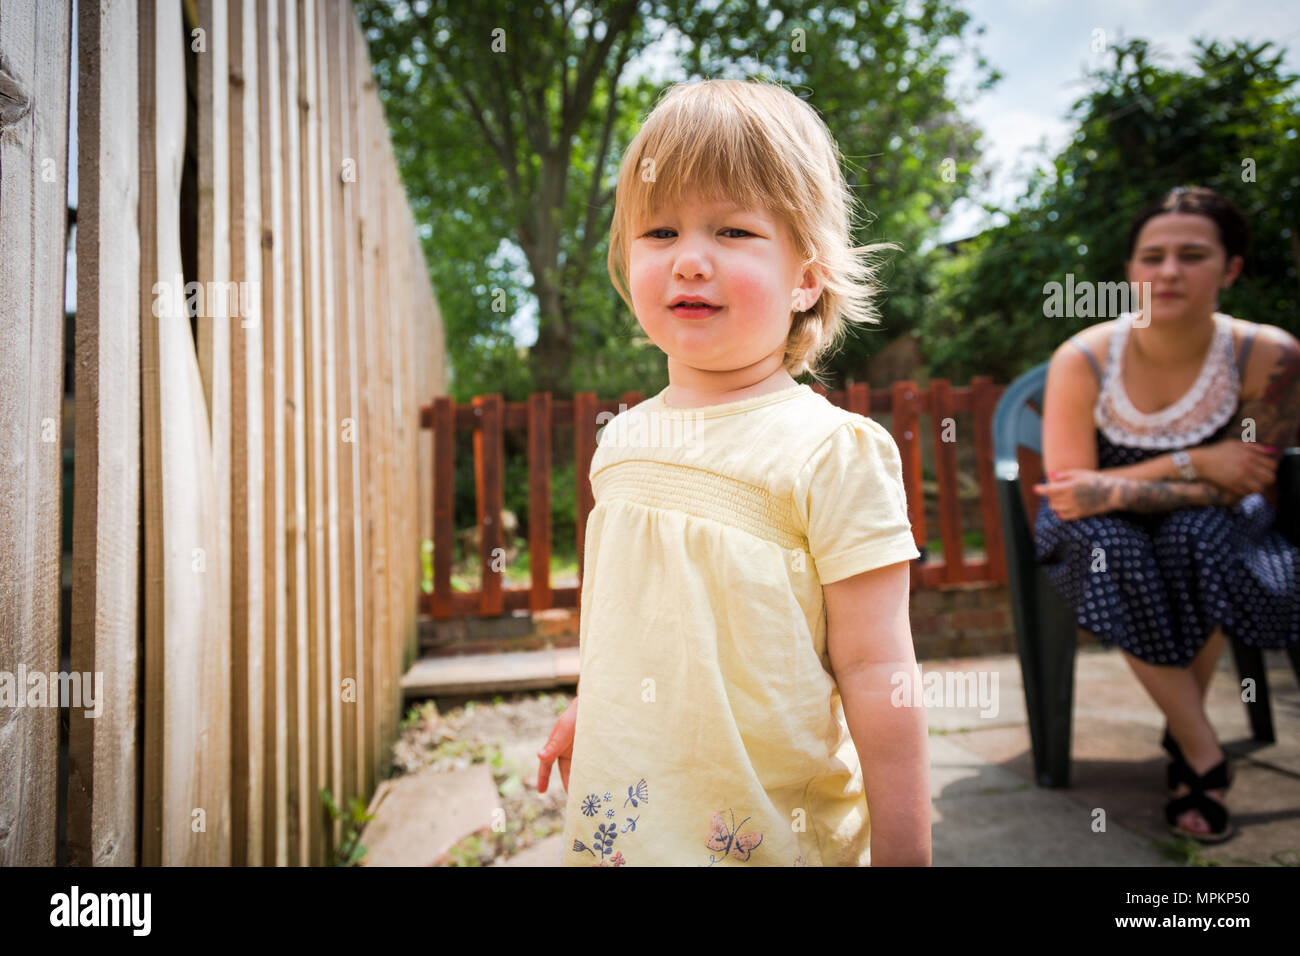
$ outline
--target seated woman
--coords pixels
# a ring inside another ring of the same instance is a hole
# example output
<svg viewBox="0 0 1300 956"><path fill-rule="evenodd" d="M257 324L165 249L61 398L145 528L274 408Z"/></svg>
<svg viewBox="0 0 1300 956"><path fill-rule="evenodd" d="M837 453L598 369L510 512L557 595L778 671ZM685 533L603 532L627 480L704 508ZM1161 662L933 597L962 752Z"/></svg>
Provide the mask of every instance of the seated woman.
<svg viewBox="0 0 1300 956"><path fill-rule="evenodd" d="M1035 525L1036 557L1079 623L1107 646L1117 646L1168 721L1162 744L1172 757L1166 818L1173 833L1217 843L1234 833L1222 800L1231 782L1226 757L1204 712L1205 695L1226 635L1259 648L1287 648L1300 641L1300 552L1276 529L1277 461L1300 427L1300 341L1283 329L1219 314L1217 297L1241 272L1248 242L1247 223L1233 203L1205 188L1178 189L1141 212L1128 235L1126 271L1130 282L1150 282L1151 300L1134 313L1092 326L1060 345L1051 359L1044 395L1043 462L1049 480L1034 487L1043 498Z"/></svg>

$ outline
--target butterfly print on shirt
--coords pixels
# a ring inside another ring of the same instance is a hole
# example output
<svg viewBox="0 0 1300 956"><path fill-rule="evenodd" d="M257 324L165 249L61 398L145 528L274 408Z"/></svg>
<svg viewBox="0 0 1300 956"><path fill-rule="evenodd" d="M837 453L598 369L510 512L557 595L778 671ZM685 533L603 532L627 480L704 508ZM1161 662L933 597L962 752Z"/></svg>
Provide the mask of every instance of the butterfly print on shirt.
<svg viewBox="0 0 1300 956"><path fill-rule="evenodd" d="M707 848L717 852L720 856L710 855L710 862L702 865L710 866L725 859L729 853L741 861L748 861L753 850L757 849L763 839L763 833L750 833L741 835L739 832L751 817L745 818L736 826L734 811L728 810L733 825L729 828L720 811L715 811L712 815L710 835L705 844Z"/></svg>

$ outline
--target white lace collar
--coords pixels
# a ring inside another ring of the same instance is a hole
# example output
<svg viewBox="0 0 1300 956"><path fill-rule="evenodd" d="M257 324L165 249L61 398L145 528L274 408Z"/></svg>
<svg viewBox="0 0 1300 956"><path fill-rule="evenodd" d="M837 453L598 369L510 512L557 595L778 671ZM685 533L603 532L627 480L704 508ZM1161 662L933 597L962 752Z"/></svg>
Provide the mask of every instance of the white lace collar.
<svg viewBox="0 0 1300 956"><path fill-rule="evenodd" d="M1107 363L1094 416L1095 423L1111 443L1150 449L1181 449L1197 444L1220 429L1233 415L1237 407L1240 386L1234 356L1231 317L1215 312L1214 317L1216 328L1198 376L1191 388L1175 403L1154 413L1143 413L1133 406L1122 384L1122 361L1129 330L1136 313L1122 313L1110 337Z"/></svg>

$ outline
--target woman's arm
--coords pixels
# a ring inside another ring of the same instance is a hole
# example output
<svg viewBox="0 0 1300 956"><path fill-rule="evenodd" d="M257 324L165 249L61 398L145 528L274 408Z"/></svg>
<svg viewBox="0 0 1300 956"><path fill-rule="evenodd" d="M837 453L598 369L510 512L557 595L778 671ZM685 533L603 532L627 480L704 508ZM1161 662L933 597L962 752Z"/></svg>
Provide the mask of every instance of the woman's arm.
<svg viewBox="0 0 1300 956"><path fill-rule="evenodd" d="M1300 343L1289 333L1271 326L1262 326L1243 384L1239 422L1244 434L1249 430L1258 446L1272 446L1274 461L1295 440L1300 423ZM1192 505L1234 505L1240 498L1211 481L1182 482L1170 454L1157 456L1135 465L1099 470L1099 474L1122 482L1109 491L1110 508L1152 513ZM1197 473L1206 473L1205 456L1212 452L1206 445L1187 451ZM1263 492L1276 508L1276 484ZM1107 494L1102 482L1085 494Z"/></svg>
<svg viewBox="0 0 1300 956"><path fill-rule="evenodd" d="M1248 364L1247 377L1250 381L1250 387L1244 387L1240 411L1242 428L1251 427L1256 442L1276 448L1279 455L1295 441L1300 424L1300 341L1284 330L1271 326L1260 326L1255 351Z"/></svg>
<svg viewBox="0 0 1300 956"><path fill-rule="evenodd" d="M1172 452L1150 458L1137 464L1098 469L1099 473L1116 478L1129 479L1141 482L1159 482L1163 481L1182 482L1180 473L1172 458ZM1205 450L1203 446L1187 450L1193 467L1199 472L1203 470L1202 460Z"/></svg>
<svg viewBox="0 0 1300 956"><path fill-rule="evenodd" d="M1063 520L1067 521L1113 511L1129 511L1141 513L1160 513L1191 506L1235 505L1242 497L1209 481L1144 481L1115 477L1111 474L1090 470L1068 469L1050 482L1034 485L1034 491L1046 498L1051 509Z"/></svg>
<svg viewBox="0 0 1300 956"><path fill-rule="evenodd" d="M1068 341L1057 348L1050 362L1043 399L1042 440L1042 463L1044 472L1049 474L1072 469L1081 469L1112 477L1146 482L1182 479L1170 454L1160 455L1137 464L1098 469L1096 427L1092 416L1098 393L1098 385L1082 351ZM1189 452L1194 467L1200 469L1201 449L1193 449Z"/></svg>
<svg viewBox="0 0 1300 956"><path fill-rule="evenodd" d="M1118 510L1142 513L1162 513L1188 506L1233 505L1240 500L1238 496L1210 482L1204 481L1146 481L1108 476L1111 480L1109 506L1106 510Z"/></svg>

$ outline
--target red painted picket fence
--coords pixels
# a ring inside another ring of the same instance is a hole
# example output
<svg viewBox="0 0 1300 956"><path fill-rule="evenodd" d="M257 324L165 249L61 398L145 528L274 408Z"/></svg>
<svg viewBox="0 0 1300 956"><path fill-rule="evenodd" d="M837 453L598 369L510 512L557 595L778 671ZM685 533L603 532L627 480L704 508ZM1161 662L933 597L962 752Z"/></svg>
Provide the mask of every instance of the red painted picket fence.
<svg viewBox="0 0 1300 956"><path fill-rule="evenodd" d="M424 612L436 620L501 616L522 610L580 607L580 586L553 588L550 581L552 431L561 428L573 428L577 481L576 547L581 570L587 517L594 504L588 473L599 426L623 406L630 408L644 399L641 392L627 392L615 400L601 400L587 391L569 400L555 400L550 393L535 393L523 402L506 402L496 394L475 397L470 404L458 404L446 395L421 408L421 426L433 433L434 572L433 593L424 595ZM994 472L992 415L1005 386L995 385L988 376L976 376L969 386L956 387L939 378L923 389L910 381L896 381L886 388L872 389L868 383L855 383L842 390L813 389L834 404L860 414L889 413L890 431L900 451L909 515L921 558L912 565L912 588L941 588L974 583L1006 584L1007 578ZM504 572L493 567L492 554L505 546L499 516L503 509L504 434L507 429L526 431L529 483L529 528L531 583L526 589L505 587ZM482 587L476 591L453 591L451 581L454 523L455 432L473 430ZM958 490L957 444L945 422L961 413L971 416L985 557L967 559L962 544L962 518ZM927 528L923 498L921 421L929 421L938 491L939 534L945 558L938 560L926 557Z"/></svg>

